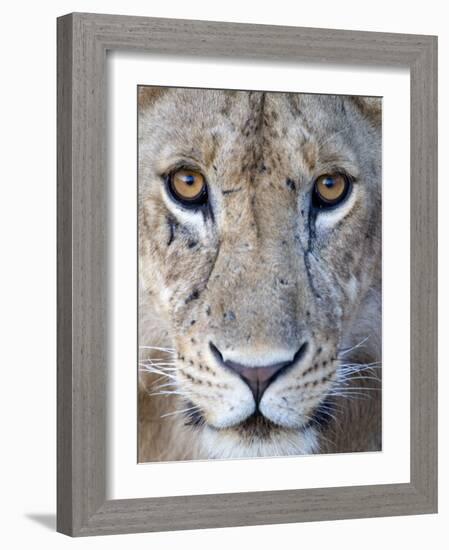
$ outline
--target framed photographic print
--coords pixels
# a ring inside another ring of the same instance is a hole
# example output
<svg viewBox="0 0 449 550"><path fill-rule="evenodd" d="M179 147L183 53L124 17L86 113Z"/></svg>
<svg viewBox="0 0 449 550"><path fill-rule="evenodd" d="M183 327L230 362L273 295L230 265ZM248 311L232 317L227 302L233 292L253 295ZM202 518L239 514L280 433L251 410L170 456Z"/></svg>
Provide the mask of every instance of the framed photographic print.
<svg viewBox="0 0 449 550"><path fill-rule="evenodd" d="M87 14L71 14L58 19L58 531L74 536L307 521L435 512L437 507L436 298L436 158L436 37Z"/></svg>

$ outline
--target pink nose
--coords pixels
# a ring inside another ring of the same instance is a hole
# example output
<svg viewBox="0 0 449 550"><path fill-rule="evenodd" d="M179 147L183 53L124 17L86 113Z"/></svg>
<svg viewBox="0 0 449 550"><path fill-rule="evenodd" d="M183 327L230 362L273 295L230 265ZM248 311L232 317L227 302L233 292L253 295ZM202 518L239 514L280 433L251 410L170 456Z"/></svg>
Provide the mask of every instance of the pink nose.
<svg viewBox="0 0 449 550"><path fill-rule="evenodd" d="M218 361L224 366L235 372L244 380L251 390L257 404L259 403L265 390L278 376L286 371L290 366L294 365L307 348L307 343L303 344L291 360L265 366L246 366L234 361L224 360L222 354L214 344L210 343L210 348Z"/></svg>
<svg viewBox="0 0 449 550"><path fill-rule="evenodd" d="M231 361L227 361L223 363L229 368L241 376L250 388L254 396L256 403L259 403L265 390L274 380L277 374L283 369L291 364L291 362L284 362L262 367L247 367Z"/></svg>

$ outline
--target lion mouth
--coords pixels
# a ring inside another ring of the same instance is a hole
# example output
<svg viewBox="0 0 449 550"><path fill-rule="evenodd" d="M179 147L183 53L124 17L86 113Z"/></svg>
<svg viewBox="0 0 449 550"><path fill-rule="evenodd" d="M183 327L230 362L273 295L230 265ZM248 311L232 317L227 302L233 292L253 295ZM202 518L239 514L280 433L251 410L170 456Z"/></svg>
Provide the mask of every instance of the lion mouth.
<svg viewBox="0 0 449 550"><path fill-rule="evenodd" d="M207 424L202 412L195 406L193 402L187 400L187 409L183 414L186 419L184 425L187 426L199 427Z"/></svg>
<svg viewBox="0 0 449 550"><path fill-rule="evenodd" d="M224 428L218 428L212 425L208 424L200 414L197 414L194 419L189 419L189 425L205 425L217 432L227 432L232 431L238 434L243 439L249 439L253 440L258 439L266 439L270 437L274 434L288 429L273 422L262 414L259 410L257 410L243 421L237 424Z"/></svg>
<svg viewBox="0 0 449 550"><path fill-rule="evenodd" d="M286 428L280 425L275 423L266 417L257 409L252 415L233 428L243 437L253 439L267 439L277 432L286 430Z"/></svg>
<svg viewBox="0 0 449 550"><path fill-rule="evenodd" d="M232 430L246 436L251 435L261 437L265 437L274 431L277 431L284 428L264 416L258 409L252 414L244 420L231 426L223 427L218 427L208 423L201 411L194 407L193 403L189 402L187 408L193 409L184 413L185 419L186 417L185 425L188 426L198 427L207 426L215 431L227 431Z"/></svg>
<svg viewBox="0 0 449 550"><path fill-rule="evenodd" d="M262 414L258 407L253 414L252 414L244 420L234 425L222 428L217 427L208 423L200 410L194 408L193 403L189 403L188 407L193 409L183 414L186 416L185 426L189 426L198 427L207 426L217 432L233 430L243 438L260 439L270 438L273 434L286 431L303 432L310 428L314 428L321 431L327 428L332 419L335 408L334 402L332 398L326 398L317 406L304 423L296 428L285 426L274 422Z"/></svg>

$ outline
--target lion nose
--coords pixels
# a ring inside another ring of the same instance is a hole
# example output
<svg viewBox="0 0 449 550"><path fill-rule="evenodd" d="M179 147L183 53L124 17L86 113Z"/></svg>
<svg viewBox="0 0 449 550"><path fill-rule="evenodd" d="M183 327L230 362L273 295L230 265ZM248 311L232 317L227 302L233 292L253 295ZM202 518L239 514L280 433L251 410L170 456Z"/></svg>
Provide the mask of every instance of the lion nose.
<svg viewBox="0 0 449 550"><path fill-rule="evenodd" d="M282 374L298 361L299 357L305 352L306 344L303 344L293 356L292 359L262 366L252 366L244 365L234 360L224 359L222 354L214 344L210 343L210 347L213 353L220 363L240 376L244 382L248 385L252 392L255 400L258 405L265 391L268 387L278 376Z"/></svg>
<svg viewBox="0 0 449 550"><path fill-rule="evenodd" d="M227 361L223 363L230 369L237 373L247 383L253 394L256 403L259 403L265 390L274 380L277 376L284 368L289 366L292 362L284 362L262 367L247 367L231 361Z"/></svg>

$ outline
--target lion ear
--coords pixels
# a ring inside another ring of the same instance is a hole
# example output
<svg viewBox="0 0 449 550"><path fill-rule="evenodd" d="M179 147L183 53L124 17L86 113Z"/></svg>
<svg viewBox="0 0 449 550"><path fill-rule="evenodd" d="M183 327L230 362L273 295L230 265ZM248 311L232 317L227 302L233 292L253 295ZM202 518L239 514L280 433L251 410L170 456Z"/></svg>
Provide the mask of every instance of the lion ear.
<svg viewBox="0 0 449 550"><path fill-rule="evenodd" d="M378 97L374 97L352 96L351 98L353 102L360 112L364 116L375 126L380 127L382 122L382 98Z"/></svg>
<svg viewBox="0 0 449 550"><path fill-rule="evenodd" d="M151 86L138 86L138 102L139 110L142 111L146 109L151 106L167 92L167 88L163 87Z"/></svg>

